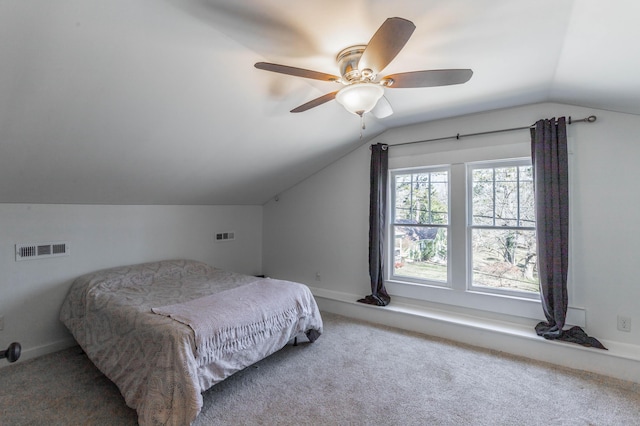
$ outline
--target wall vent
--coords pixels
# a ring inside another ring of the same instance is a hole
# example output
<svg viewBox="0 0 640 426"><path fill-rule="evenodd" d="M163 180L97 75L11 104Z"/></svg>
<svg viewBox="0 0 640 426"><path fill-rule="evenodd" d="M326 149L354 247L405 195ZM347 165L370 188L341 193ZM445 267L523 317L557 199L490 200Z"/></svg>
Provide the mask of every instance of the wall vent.
<svg viewBox="0 0 640 426"><path fill-rule="evenodd" d="M223 232L221 233L216 233L216 242L235 240L235 232Z"/></svg>
<svg viewBox="0 0 640 426"><path fill-rule="evenodd" d="M54 243L19 244L16 244L16 261L28 260L62 256L69 255L69 244L65 242L56 242Z"/></svg>

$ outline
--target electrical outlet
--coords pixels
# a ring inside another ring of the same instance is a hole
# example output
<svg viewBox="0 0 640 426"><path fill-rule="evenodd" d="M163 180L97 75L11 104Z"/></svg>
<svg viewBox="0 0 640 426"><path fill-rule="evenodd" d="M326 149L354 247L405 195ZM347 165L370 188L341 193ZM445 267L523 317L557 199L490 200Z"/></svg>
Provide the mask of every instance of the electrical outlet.
<svg viewBox="0 0 640 426"><path fill-rule="evenodd" d="M629 317L618 315L617 320L617 326L618 330L626 332L630 332L631 326L631 318Z"/></svg>
<svg viewBox="0 0 640 426"><path fill-rule="evenodd" d="M319 272L316 272L315 279L317 281L321 281L321 276Z"/></svg>
<svg viewBox="0 0 640 426"><path fill-rule="evenodd" d="M229 232L224 232L216 233L215 236L215 240L218 242L235 240L235 233L236 232L233 231Z"/></svg>

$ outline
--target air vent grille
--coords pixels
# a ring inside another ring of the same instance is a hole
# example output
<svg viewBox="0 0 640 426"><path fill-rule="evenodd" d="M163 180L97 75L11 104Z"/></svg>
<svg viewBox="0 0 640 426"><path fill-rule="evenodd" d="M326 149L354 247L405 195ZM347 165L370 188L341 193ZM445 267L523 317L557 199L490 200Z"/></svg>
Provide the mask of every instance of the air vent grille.
<svg viewBox="0 0 640 426"><path fill-rule="evenodd" d="M25 244L16 244L16 261L39 259L52 257L65 256L69 255L69 244L65 242L57 242L55 243L47 243Z"/></svg>

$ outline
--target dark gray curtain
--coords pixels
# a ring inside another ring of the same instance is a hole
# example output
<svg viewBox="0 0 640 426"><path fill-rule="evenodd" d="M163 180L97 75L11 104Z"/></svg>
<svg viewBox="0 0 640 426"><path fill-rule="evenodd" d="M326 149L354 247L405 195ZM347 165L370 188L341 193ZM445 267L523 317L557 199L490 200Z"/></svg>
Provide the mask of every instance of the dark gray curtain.
<svg viewBox="0 0 640 426"><path fill-rule="evenodd" d="M548 339L558 339L605 349L600 342L590 337L578 326L564 331L568 302L567 282L569 243L569 192L567 139L565 116L557 119L538 120L531 132L536 217L538 262L538 270L541 299L546 321L539 323L536 327L537 334Z"/></svg>
<svg viewBox="0 0 640 426"><path fill-rule="evenodd" d="M386 224L388 165L388 145L379 143L371 146L370 191L369 238L369 271L372 294L357 301L359 302L381 306L385 306L390 302L390 298L384 286L384 263L385 251L384 247Z"/></svg>

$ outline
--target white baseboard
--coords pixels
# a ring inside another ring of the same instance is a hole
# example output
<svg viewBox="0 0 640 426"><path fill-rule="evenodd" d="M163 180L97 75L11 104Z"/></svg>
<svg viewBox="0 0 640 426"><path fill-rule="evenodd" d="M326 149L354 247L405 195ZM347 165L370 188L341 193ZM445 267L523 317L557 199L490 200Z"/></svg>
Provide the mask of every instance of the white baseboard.
<svg viewBox="0 0 640 426"><path fill-rule="evenodd" d="M480 347L504 352L569 368L601 374L618 379L640 383L640 347L613 342L601 341L609 350L596 349L570 343L546 340L537 336L532 326L482 318L457 313L392 302L389 306L381 307L358 303L359 296L317 288L311 288L321 310L345 316L452 340Z"/></svg>
<svg viewBox="0 0 640 426"><path fill-rule="evenodd" d="M4 360L0 360L0 368L2 368L21 363L37 357L62 350L77 345L74 339L70 337L70 338L31 348L22 348L20 358L14 363L9 363Z"/></svg>

